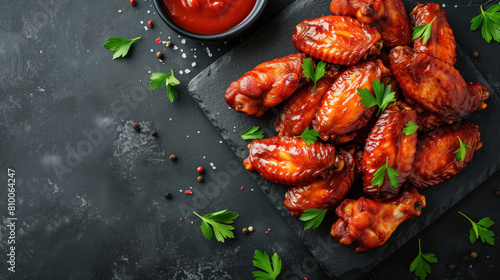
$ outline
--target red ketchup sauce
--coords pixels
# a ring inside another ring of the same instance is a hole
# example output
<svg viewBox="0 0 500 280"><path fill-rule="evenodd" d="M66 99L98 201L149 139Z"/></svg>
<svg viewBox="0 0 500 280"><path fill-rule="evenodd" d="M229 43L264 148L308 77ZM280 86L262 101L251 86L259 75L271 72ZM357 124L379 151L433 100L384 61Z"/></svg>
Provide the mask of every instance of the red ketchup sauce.
<svg viewBox="0 0 500 280"><path fill-rule="evenodd" d="M180 27L191 32L203 35L209 35L221 33L229 30L243 21L251 12L257 0L164 0L165 5L168 17L176 24Z"/></svg>

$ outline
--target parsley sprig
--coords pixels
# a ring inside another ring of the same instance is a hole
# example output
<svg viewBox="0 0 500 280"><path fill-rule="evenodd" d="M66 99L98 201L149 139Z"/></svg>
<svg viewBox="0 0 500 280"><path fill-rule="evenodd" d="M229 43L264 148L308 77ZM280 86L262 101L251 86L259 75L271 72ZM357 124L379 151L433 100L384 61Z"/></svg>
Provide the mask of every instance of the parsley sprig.
<svg viewBox="0 0 500 280"><path fill-rule="evenodd" d="M414 122L410 120L405 126L401 132L408 136L413 134L418 130L419 126Z"/></svg>
<svg viewBox="0 0 500 280"><path fill-rule="evenodd" d="M259 131L260 127L258 126L252 126L240 134L242 138L242 139L246 140L255 139L261 139L264 137L264 133L263 131Z"/></svg>
<svg viewBox="0 0 500 280"><path fill-rule="evenodd" d="M327 209L317 209L314 208L310 209L306 209L300 217L299 219L306 222L306 224L304 230L313 229L314 229L318 228L321 223L326 215Z"/></svg>
<svg viewBox="0 0 500 280"><path fill-rule="evenodd" d="M381 167L375 172L371 182L372 185L376 185L380 188L382 186L385 178L385 173L387 170L387 174L390 181L390 185L395 188L397 188L399 183L399 181L397 178L398 175L399 177L399 173L394 169L388 165L388 156L386 159L386 164Z"/></svg>
<svg viewBox="0 0 500 280"><path fill-rule="evenodd" d="M254 271L252 272L254 277L258 280L274 280L279 275L281 271L282 263L277 254L275 253L271 256L272 262L272 266L268 254L264 251L255 250L254 255L253 265L257 268L262 270Z"/></svg>
<svg viewBox="0 0 500 280"><path fill-rule="evenodd" d="M472 227L469 232L470 234L469 239L470 237L470 242L473 243L478 239L480 238L483 243L487 243L491 245L495 244L494 236L495 236L494 232L488 229L489 228L495 223L488 217L486 217L480 220L476 223L463 213L459 211L457 212L461 214L461 215L468 219L472 225Z"/></svg>
<svg viewBox="0 0 500 280"><path fill-rule="evenodd" d="M126 56L127 55L131 45L137 40L141 38L142 37L138 37L133 39L127 39L119 37L109 37L103 46L111 52L114 52L113 59L115 59Z"/></svg>
<svg viewBox="0 0 500 280"><path fill-rule="evenodd" d="M434 253L430 253L422 254L421 247L421 243L419 238L419 252L418 256L414 259L410 265L410 272L414 272L416 277L417 276L422 280L424 280L427 276L427 275L431 273L431 269L429 263L437 263L437 258Z"/></svg>
<svg viewBox="0 0 500 280"><path fill-rule="evenodd" d="M170 100L170 102L172 102L178 98L178 94L175 88L173 87L180 84L179 80L175 78L173 71L172 69L170 73L166 73L156 72L151 74L150 77L150 90L153 90L158 88L165 84L167 89L167 94Z"/></svg>
<svg viewBox="0 0 500 280"><path fill-rule="evenodd" d="M304 76L309 78L313 81L314 85L314 92L316 92L316 84L319 79L324 76L325 72L325 70L326 62L322 61L319 62L316 67L316 70L314 70L314 66L310 58L304 58L303 60L302 67L304 70Z"/></svg>
<svg viewBox="0 0 500 280"><path fill-rule="evenodd" d="M454 153L457 160L458 161L463 161L465 157L466 153L466 149L470 149L473 148L469 145L464 144L460 137L458 135L457 137L460 143L460 148L455 151Z"/></svg>
<svg viewBox="0 0 500 280"><path fill-rule="evenodd" d="M193 211L195 215L202 219L201 230L206 239L211 240L214 233L216 238L220 242L224 242L226 238L234 238L234 235L232 231L234 227L230 225L239 215L234 212L226 210L222 210L217 212L211 213L201 216ZM210 224L214 229L210 228Z"/></svg>
<svg viewBox="0 0 500 280"><path fill-rule="evenodd" d="M436 17L434 17L432 21L429 23L424 25L412 27L413 32L412 35L412 40L414 40L420 37L422 37L423 41L422 42L424 46L430 38L432 29L432 24Z"/></svg>
<svg viewBox="0 0 500 280"><path fill-rule="evenodd" d="M392 102L396 101L395 96L395 92L391 92L391 86L390 84L386 86L377 79L376 78L372 84L373 90L376 96L373 96L371 92L366 88L357 88L359 95L362 99L360 101L364 106L369 107L378 106L379 108L378 113L377 111L377 116Z"/></svg>
<svg viewBox="0 0 500 280"><path fill-rule="evenodd" d="M305 141L307 145L311 145L312 144L316 141L319 136L319 132L317 130L313 129L309 129L309 127L306 127L306 128L302 134L298 136L295 137L300 138L301 138Z"/></svg>
<svg viewBox="0 0 500 280"><path fill-rule="evenodd" d="M489 44L492 40L492 39L500 43L500 4L494 4L485 12L480 5L481 14L475 17L471 21L471 27L470 25L471 30L477 30L481 25L481 33L484 40Z"/></svg>

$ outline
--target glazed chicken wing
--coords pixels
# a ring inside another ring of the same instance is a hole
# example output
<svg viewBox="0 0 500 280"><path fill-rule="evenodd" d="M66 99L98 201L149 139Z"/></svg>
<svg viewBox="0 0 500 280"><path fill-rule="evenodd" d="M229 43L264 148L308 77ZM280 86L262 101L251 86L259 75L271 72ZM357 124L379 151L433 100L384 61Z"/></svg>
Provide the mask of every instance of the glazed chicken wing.
<svg viewBox="0 0 500 280"><path fill-rule="evenodd" d="M393 197L397 195L401 186L405 181L411 170L415 155L417 139L417 134L406 135L402 131L406 124L410 121L417 122L417 112L400 101L399 102L390 104L379 117L375 125L372 129L365 144L362 165L363 180L364 192L370 195L377 200L381 200ZM396 188L391 185L386 173L384 179L382 186L372 185L372 180L376 171L387 163L387 164L398 172L399 176L397 176L399 183Z"/></svg>
<svg viewBox="0 0 500 280"><path fill-rule="evenodd" d="M369 24L381 18L384 14L384 4L383 0L332 0L330 4L330 10L333 15L346 16L350 16L356 18L365 23Z"/></svg>
<svg viewBox="0 0 500 280"><path fill-rule="evenodd" d="M416 104L445 121L456 121L460 120L469 114L479 109L483 109L487 106L483 101L489 97L489 92L483 87L479 85L473 87L467 84L457 70L449 64L437 58L424 53L417 52L408 47L398 47L391 50L390 59L390 66L406 98L407 102Z"/></svg>
<svg viewBox="0 0 500 280"><path fill-rule="evenodd" d="M291 95L299 86L303 76L302 61L306 56L302 53L299 53L275 59L261 64L245 74L239 79L231 83L225 94L225 99L227 103L237 111L245 113L252 116L259 117L263 115L268 109L275 106Z"/></svg>
<svg viewBox="0 0 500 280"><path fill-rule="evenodd" d="M431 131L448 123L437 116L436 115L424 110L420 108L422 111L418 113L417 118L417 125L419 126L418 131L421 132L425 133Z"/></svg>
<svg viewBox="0 0 500 280"><path fill-rule="evenodd" d="M333 68L330 74L326 75L316 83L316 90L314 90L314 84L311 82L301 87L289 98L285 101L282 107L274 125L276 130L280 135L289 136L296 136L302 134L307 127L312 128L311 122L314 118L316 112L324 95L340 72L339 68Z"/></svg>
<svg viewBox="0 0 500 280"><path fill-rule="evenodd" d="M361 253L373 248L379 247L383 245L402 222L412 219L421 214L421 209L426 206L425 196L419 194L415 188L402 190L398 196L386 201L380 202L364 198L359 198L358 200L346 199L337 207L336 212L339 218L334 224L331 229L331 235L338 239L341 244L354 249L356 253Z"/></svg>
<svg viewBox="0 0 500 280"><path fill-rule="evenodd" d="M376 109L375 107L368 108L361 104L359 94L357 88L366 88L372 92L372 84L375 79L382 80L383 76L388 75L391 70L384 66L381 60L378 59L373 61L367 61L350 67L337 78L323 98L321 105L316 114L313 124L314 128L320 132L320 136L324 140L355 131L366 125L370 120Z"/></svg>
<svg viewBox="0 0 500 280"><path fill-rule="evenodd" d="M296 137L276 136L271 138L254 140L248 145L249 151L249 157L243 161L247 170L256 170L267 180L277 183L296 186L307 184L313 180L324 171L336 163L335 146L316 142L310 145L306 144L304 140Z"/></svg>
<svg viewBox="0 0 500 280"><path fill-rule="evenodd" d="M463 123L436 129L429 133L418 138L416 155L415 159L408 181L420 189L422 189L436 185L455 175L468 165L472 159L474 152L482 146L479 130L477 126L465 121ZM463 161L457 159L454 153L460 148L460 143L457 137L458 135L464 144L472 147L470 148L465 148L466 152Z"/></svg>
<svg viewBox="0 0 500 280"><path fill-rule="evenodd" d="M291 216L300 217L304 210L313 208L318 209L328 209L328 213L335 208L345 197L355 179L357 171L354 155L355 149L347 150L340 149L337 154L341 161L339 167L331 167L327 170L325 178L319 177L310 183L303 186L290 188L286 194L284 204L290 211Z"/></svg>
<svg viewBox="0 0 500 280"><path fill-rule="evenodd" d="M456 44L454 35L447 19L446 12L440 8L440 4L434 3L419 3L410 14L411 21L413 26L419 26L428 24L432 21L431 35L428 41L424 45L422 36L413 41L415 51L423 52L440 59L452 65L454 65L456 61Z"/></svg>
<svg viewBox="0 0 500 280"><path fill-rule="evenodd" d="M305 20L296 26L296 30L292 37L292 40L296 49L321 60L336 64L345 65L354 65L362 58L379 53L382 46L381 37L378 31L373 27L353 18L345 16L324 16L318 18Z"/></svg>

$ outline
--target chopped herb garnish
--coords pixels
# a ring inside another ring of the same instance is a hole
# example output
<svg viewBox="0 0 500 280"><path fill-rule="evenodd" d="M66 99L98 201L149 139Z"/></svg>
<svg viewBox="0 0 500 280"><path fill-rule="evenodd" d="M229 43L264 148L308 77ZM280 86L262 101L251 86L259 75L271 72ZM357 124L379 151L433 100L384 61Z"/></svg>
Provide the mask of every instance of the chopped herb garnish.
<svg viewBox="0 0 500 280"><path fill-rule="evenodd" d="M260 127L258 126L251 126L251 127L247 129L247 130L240 134L242 138L242 139L246 140L255 139L261 139L264 137L264 133L263 131L259 131Z"/></svg>
<svg viewBox="0 0 500 280"><path fill-rule="evenodd" d="M488 44L493 40L500 43L500 4L494 4L485 12L480 5L481 14L475 17L471 21L471 27L470 25L471 30L475 30L481 26L481 33L483 38Z"/></svg>
<svg viewBox="0 0 500 280"><path fill-rule="evenodd" d="M326 62L322 61L319 62L316 67L316 70L314 70L314 66L310 58L304 58L303 61L302 67L304 70L304 76L309 78L313 81L314 85L314 92L316 92L316 84L319 79L324 76L325 72L325 70Z"/></svg>
<svg viewBox="0 0 500 280"><path fill-rule="evenodd" d="M206 239L211 240L214 233L216 238L218 242L224 242L226 238L234 238L234 235L232 231L234 227L230 225L239 215L237 213L226 210L216 212L212 213L201 216L195 212L193 212L195 215L202 219L202 223L201 228L202 232ZM213 232L211 227L209 225L213 226Z"/></svg>
<svg viewBox="0 0 500 280"><path fill-rule="evenodd" d="M458 135L457 137L460 143L460 148L455 151L454 153L457 160L458 161L463 161L465 157L466 153L466 149L470 149L473 148L469 145L464 144L460 137Z"/></svg>
<svg viewBox="0 0 500 280"><path fill-rule="evenodd" d="M476 223L463 213L459 211L458 211L461 215L468 219L472 225L472 227L469 232L470 236L469 236L471 244L472 243L474 243L479 237L483 243L487 243L491 245L495 244L494 236L495 236L494 232L488 229L489 228L495 223L488 217L486 217L480 220Z"/></svg>
<svg viewBox="0 0 500 280"><path fill-rule="evenodd" d="M306 225L304 229L305 230L318 228L321 223L326 215L327 209L316 209L312 208L314 209L306 209L300 217L299 219L306 222Z"/></svg>
<svg viewBox="0 0 500 280"><path fill-rule="evenodd" d="M432 21L429 23L424 25L413 27L412 40L414 40L420 37L422 37L423 41L422 40L423 45L425 45L429 39L431 35L432 28L432 24L436 17L434 17Z"/></svg>
<svg viewBox="0 0 500 280"><path fill-rule="evenodd" d="M111 37L107 39L108 40L104 43L103 47L107 48L109 52L114 52L113 59L115 59L126 56L127 55L131 45L137 40L141 38L142 37L133 38L135 39L127 39L119 37Z"/></svg>
<svg viewBox="0 0 500 280"><path fill-rule="evenodd" d="M254 277L258 280L274 280L281 273L282 263L278 256L275 252L271 258L272 262L272 266L268 254L264 251L255 250L254 255L253 265L257 268L262 270L254 271L252 272Z"/></svg>
<svg viewBox="0 0 500 280"><path fill-rule="evenodd" d="M310 130L309 127L306 127L306 128L302 134L298 136L295 137L300 138L301 138L305 141L307 145L311 145L312 144L316 141L319 136L319 132L317 130L313 129Z"/></svg>
<svg viewBox="0 0 500 280"><path fill-rule="evenodd" d="M419 126L414 123L414 122L410 120L405 126L401 132L408 136L413 134L418 130Z"/></svg>
<svg viewBox="0 0 500 280"><path fill-rule="evenodd" d="M166 73L156 72L151 74L150 77L150 90L153 90L158 88L165 84L167 89L167 94L171 102L172 102L178 98L178 94L174 86L178 85L181 83L174 76L173 70L171 70L171 73Z"/></svg>
<svg viewBox="0 0 500 280"><path fill-rule="evenodd" d="M371 182L372 185L376 185L379 187L383 186L386 171L392 187L397 188L399 183L399 181L397 178L399 175L397 171L389 166L388 163L388 156L386 159L386 164L379 168L374 174L373 178Z"/></svg>
<svg viewBox="0 0 500 280"><path fill-rule="evenodd" d="M437 258L434 253L430 253L422 254L421 247L420 238L419 241L419 252L418 256L414 259L410 265L410 272L414 272L416 277L417 276L422 280L424 280L427 276L427 275L431 273L431 269L429 263L437 263Z"/></svg>
<svg viewBox="0 0 500 280"><path fill-rule="evenodd" d="M395 92L391 92L391 86L390 84L386 86L377 79L376 78L372 84L373 89L375 96L366 88L357 88L359 95L362 99L360 101L365 107L369 107L378 106L379 108L378 113L377 111L377 116L392 102L396 101L395 96Z"/></svg>

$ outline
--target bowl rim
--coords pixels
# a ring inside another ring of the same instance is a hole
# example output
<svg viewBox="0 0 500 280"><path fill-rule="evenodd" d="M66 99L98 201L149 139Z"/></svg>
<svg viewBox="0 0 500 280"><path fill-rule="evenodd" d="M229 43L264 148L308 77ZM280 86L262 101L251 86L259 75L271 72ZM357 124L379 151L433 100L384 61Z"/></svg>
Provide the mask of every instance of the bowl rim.
<svg viewBox="0 0 500 280"><path fill-rule="evenodd" d="M158 14L165 23L172 29L176 32L186 37L203 41L219 41L225 39L230 39L235 37L243 33L253 25L257 20L263 12L268 0L256 0L255 6L250 13L244 20L234 27L222 33L206 35L194 33L183 29L177 25L168 17L166 12L164 11L163 0L153 0L155 8Z"/></svg>

